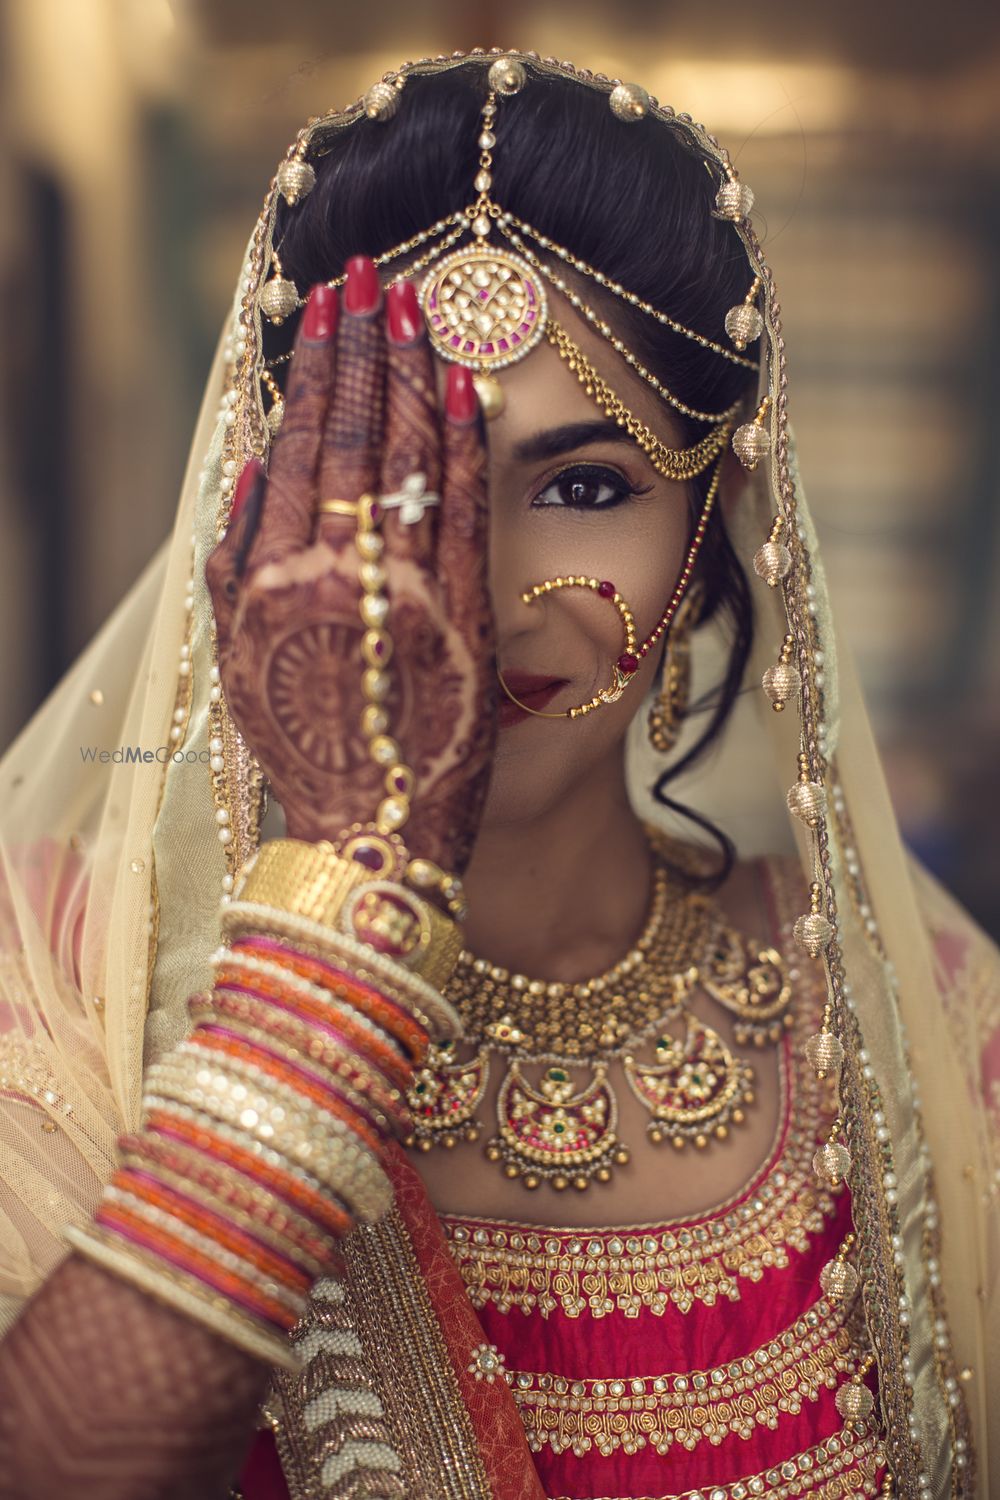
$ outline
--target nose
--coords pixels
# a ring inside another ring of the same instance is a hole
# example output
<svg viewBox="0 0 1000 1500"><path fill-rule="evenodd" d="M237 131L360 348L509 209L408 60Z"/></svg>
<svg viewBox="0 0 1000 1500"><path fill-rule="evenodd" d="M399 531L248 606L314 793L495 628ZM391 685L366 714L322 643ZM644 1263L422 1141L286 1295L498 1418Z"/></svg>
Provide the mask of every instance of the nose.
<svg viewBox="0 0 1000 1500"><path fill-rule="evenodd" d="M491 504L488 565L488 577L501 661L510 656L510 651L504 652L502 648L515 638L529 636L539 630L543 624L542 611L529 609L521 599L521 594L533 580L530 546L526 544L525 528L503 522L503 506Z"/></svg>

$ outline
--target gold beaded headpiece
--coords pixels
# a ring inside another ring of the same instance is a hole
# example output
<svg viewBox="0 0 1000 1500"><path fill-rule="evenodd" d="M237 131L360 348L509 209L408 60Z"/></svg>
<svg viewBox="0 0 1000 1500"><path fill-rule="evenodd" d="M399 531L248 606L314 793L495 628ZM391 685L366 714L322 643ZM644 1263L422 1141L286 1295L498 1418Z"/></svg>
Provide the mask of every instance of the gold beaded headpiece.
<svg viewBox="0 0 1000 1500"><path fill-rule="evenodd" d="M739 402L723 411L709 412L690 407L646 367L550 261L554 259L682 337L751 372L760 368L742 352L761 335L764 321L755 303L762 286L755 277L743 302L730 310L724 323L732 349L678 322L501 206L491 197L495 118L499 99L520 92L527 80L527 69L518 57L499 57L490 67L478 138L480 160L474 180L475 200L375 258L376 266L418 253L392 282L433 266L421 285L420 299L432 345L440 357L471 368L485 416L494 417L503 409L503 392L494 373L522 358L546 338L604 412L625 427L663 477L684 481L698 476L717 459L732 431ZM712 425L704 439L682 450L668 447L630 411L549 311L547 281L666 403L684 417ZM315 171L307 159L309 136L305 133L279 168L276 185L290 207L302 201L315 184ZM271 250L272 276L261 289L260 304L265 315L277 324L302 304L295 285L285 278L277 249ZM408 74L406 68L370 88L363 102L366 117L386 122L395 115ZM647 115L650 97L639 85L619 83L610 90L609 105L615 117L628 125ZM727 177L716 196L716 215L735 221L746 217L753 201L749 188ZM763 407L752 422L738 429L732 440L740 459L751 469L763 454ZM264 377L272 399L272 427L280 422L280 395L269 371ZM473 243L453 248L471 230ZM504 246L491 242L493 231L508 242ZM337 288L345 278L336 276L328 284Z"/></svg>
<svg viewBox="0 0 1000 1500"><path fill-rule="evenodd" d="M762 333L763 319L755 304L762 283L755 277L743 302L730 310L724 323L733 349L681 324L502 207L492 198L494 129L499 99L521 91L528 73L519 57L497 57L488 70L488 94L481 111L474 201L374 259L377 266L418 253L392 282L430 267L418 293L432 347L443 359L470 367L485 416L494 417L503 410L504 396L495 372L525 357L545 338L603 412L626 431L661 475L675 481L689 481L715 466L681 571L665 610L640 644L629 607L612 581L571 575L535 584L521 596L527 605L561 588L584 587L611 601L620 613L625 633L624 649L612 665L610 685L582 704L545 717L577 718L619 698L647 654L667 630L691 578L719 488L721 456L741 402L714 413L687 405L645 366L547 258L553 258L682 337L751 372L760 367L741 352ZM685 448L671 448L631 411L549 310L546 282L561 294L667 405L688 419L712 425L705 437ZM315 185L315 171L306 159L308 135L304 135L278 170L276 186L291 206L301 201ZM271 250L272 278L261 288L261 308L277 324L301 304L294 284L284 278L277 248ZM737 429L732 443L743 464L752 469L767 450L766 397L753 420ZM407 75L405 69L373 86L363 101L368 118L386 121L395 116ZM609 92L610 111L624 124L636 123L648 113L650 97L639 85L618 83ZM736 222L749 214L753 194L733 176L726 176L717 194L715 213ZM280 420L281 406L272 376L266 369L263 377L273 398L269 419L273 429ZM490 240L494 230L508 243L499 246ZM456 245L471 230L472 243ZM500 676L506 695L515 699Z"/></svg>

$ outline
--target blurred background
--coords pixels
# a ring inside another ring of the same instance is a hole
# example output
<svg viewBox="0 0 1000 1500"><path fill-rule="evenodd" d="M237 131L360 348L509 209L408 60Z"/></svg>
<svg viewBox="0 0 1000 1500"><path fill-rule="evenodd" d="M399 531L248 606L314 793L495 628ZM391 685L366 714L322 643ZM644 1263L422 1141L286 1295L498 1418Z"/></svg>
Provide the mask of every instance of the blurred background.
<svg viewBox="0 0 1000 1500"><path fill-rule="evenodd" d="M0 0L0 293L5 332L0 353L0 745L9 741L128 586L169 529L207 366L263 191L286 145L306 117L348 103L402 60L477 46L526 47L639 83L719 134L757 195L756 221L778 279L791 355L792 411L839 617L857 653L906 838L988 929L1000 934L1000 521L997 432L1000 403L1000 12L993 4L740 0L507 1L499 8L468 0L380 0L378 7L286 0Z"/></svg>

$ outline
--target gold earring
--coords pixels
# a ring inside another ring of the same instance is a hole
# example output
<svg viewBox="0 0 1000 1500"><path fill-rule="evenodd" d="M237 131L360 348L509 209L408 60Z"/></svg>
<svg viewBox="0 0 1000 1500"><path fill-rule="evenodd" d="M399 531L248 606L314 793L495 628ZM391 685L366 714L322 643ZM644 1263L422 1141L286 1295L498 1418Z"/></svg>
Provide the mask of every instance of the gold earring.
<svg viewBox="0 0 1000 1500"><path fill-rule="evenodd" d="M650 742L655 750L662 754L668 753L677 741L686 712L690 690L690 647L692 630L700 613L703 601L703 588L697 583L693 583L675 613L668 633L662 672L662 685L649 712L648 731Z"/></svg>

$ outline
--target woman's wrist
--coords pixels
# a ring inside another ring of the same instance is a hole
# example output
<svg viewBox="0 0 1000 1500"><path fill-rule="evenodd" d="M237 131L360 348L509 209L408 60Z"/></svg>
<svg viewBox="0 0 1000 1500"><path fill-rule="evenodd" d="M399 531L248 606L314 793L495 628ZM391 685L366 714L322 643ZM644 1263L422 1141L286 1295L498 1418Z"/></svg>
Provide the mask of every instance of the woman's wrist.
<svg viewBox="0 0 1000 1500"><path fill-rule="evenodd" d="M66 1235L80 1252L204 1323L270 1363L297 1366L286 1336L304 1310L310 1285L334 1266L338 1240L358 1221L379 1218L392 1200L382 1161L388 1142L409 1129L405 1092L431 1041L458 1033L457 1016L439 995L462 944L457 922L406 881L411 860L400 839L353 827L334 845L310 845L287 839L264 846L222 914L223 944L213 958L214 986L188 1002L193 1027L183 1042L150 1068L145 1078L142 1130L119 1140L119 1163L90 1227ZM441 887L441 872L422 873L426 883Z"/></svg>

